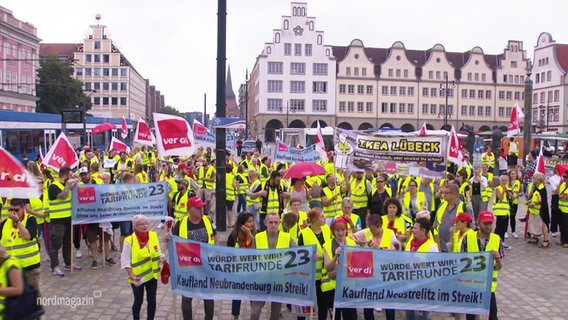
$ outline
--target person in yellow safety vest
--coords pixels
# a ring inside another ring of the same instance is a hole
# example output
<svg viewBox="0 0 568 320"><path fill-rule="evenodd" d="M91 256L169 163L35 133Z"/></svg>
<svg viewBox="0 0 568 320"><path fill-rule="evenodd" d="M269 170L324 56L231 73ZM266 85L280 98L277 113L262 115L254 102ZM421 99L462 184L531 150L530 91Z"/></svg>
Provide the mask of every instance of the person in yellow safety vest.
<svg viewBox="0 0 568 320"><path fill-rule="evenodd" d="M13 198L9 207L9 214L7 219L0 224L0 241L5 248L8 254L18 259L23 270L24 275L28 283L39 290L40 264L41 260L40 255L40 250L37 239L37 223L35 217L25 212L26 204L26 200Z"/></svg>
<svg viewBox="0 0 568 320"><path fill-rule="evenodd" d="M464 169L460 169L457 173L456 176L456 180L459 184L459 192L460 200L467 204L471 203L471 186L469 185L467 173Z"/></svg>
<svg viewBox="0 0 568 320"><path fill-rule="evenodd" d="M473 221L473 218L469 214L465 212L461 212L455 217L450 220L454 222L454 226L450 230L452 235L451 240L451 244L452 252L456 253L457 252L461 252L461 246L463 238L469 233L475 231L469 227Z"/></svg>
<svg viewBox="0 0 568 320"><path fill-rule="evenodd" d="M109 154L104 155L102 164L104 171L110 173L111 175L111 181L114 181L114 170L116 163L120 160L120 156L117 155L117 151L116 149L112 149L107 153Z"/></svg>
<svg viewBox="0 0 568 320"><path fill-rule="evenodd" d="M368 227L351 235L351 239L355 241L359 246L387 250L402 250L401 244L397 239L395 233L390 229L383 228L383 220L379 214L374 214L367 217L367 225ZM374 319L374 309L370 308L364 308L364 319ZM385 309L385 312L387 319L395 319L395 309Z"/></svg>
<svg viewBox="0 0 568 320"><path fill-rule="evenodd" d="M298 242L299 237L301 230L308 226L307 216L306 212L301 210L301 200L298 198L290 198L290 211L284 211L284 212L281 218L282 222L279 227L279 230L289 233L294 241Z"/></svg>
<svg viewBox="0 0 568 320"><path fill-rule="evenodd" d="M271 174L270 168L271 162L271 158L267 157L263 157L261 162L259 170L260 178L261 182L266 182L270 177L270 172Z"/></svg>
<svg viewBox="0 0 568 320"><path fill-rule="evenodd" d="M187 200L188 215L175 223L172 234L183 238L212 245L217 244L217 234L214 226L208 217L202 214L202 209L206 204L200 199L196 197L192 197ZM182 297L182 315L184 319L191 319L192 315L192 298L188 297ZM212 320L214 313L214 300L204 299L203 302L204 302L205 320ZM165 240L169 241L171 237L170 233L166 233Z"/></svg>
<svg viewBox="0 0 568 320"><path fill-rule="evenodd" d="M495 156L491 149L491 148L489 145L485 147L485 151L481 156L481 160L482 164L487 164L491 172L494 172L495 160Z"/></svg>
<svg viewBox="0 0 568 320"><path fill-rule="evenodd" d="M466 212L471 215L472 213L471 208L467 207L459 198L459 188L454 182L443 187L443 197L444 199L437 210L436 216L436 220L434 224L436 232L438 231L440 251L447 252L452 248L447 248L447 244L450 243L450 229L453 225L450 219L462 212Z"/></svg>
<svg viewBox="0 0 568 320"><path fill-rule="evenodd" d="M236 193L237 201L237 205L236 212L239 213L246 211L247 204L246 199L246 192L249 187L248 177L248 173L242 165L239 165L236 173L235 178L238 184Z"/></svg>
<svg viewBox="0 0 568 320"><path fill-rule="evenodd" d="M556 191L559 197L559 204L558 206L560 211L559 222L560 240L557 244L564 248L568 248L568 171L565 171L562 175L562 181Z"/></svg>
<svg viewBox="0 0 568 320"><path fill-rule="evenodd" d="M414 252L439 252L438 246L434 240L429 237L431 226L429 219L425 218L418 218L414 223L412 230L412 240L408 241L405 247L405 251ZM406 315L407 319L413 319L417 318L424 319L428 319L428 311L410 310L406 310Z"/></svg>
<svg viewBox="0 0 568 320"><path fill-rule="evenodd" d="M538 244L538 235L543 234L543 241L539 248L547 248L550 246L548 226L550 222L550 217L547 192L545 185L545 175L540 172L535 172L532 177L532 184L533 182L532 192L527 203L528 209L531 215L529 221L529 232L534 236L529 243Z"/></svg>
<svg viewBox="0 0 568 320"><path fill-rule="evenodd" d="M507 190L507 186L509 182L507 175L502 175L499 179L501 184L497 186L494 191L494 197L492 209L496 218L496 224L495 228L494 233L501 237L502 242L505 243L505 234L507 230L508 226L508 222L510 213L510 206L509 202L512 198L512 192ZM508 248L505 244L505 248L508 249Z"/></svg>
<svg viewBox="0 0 568 320"><path fill-rule="evenodd" d="M361 219L358 214L353 213L353 200L349 197L344 197L342 200L341 212L332 220L331 224L338 218L343 217L347 222L347 234L348 238L352 234L362 229L362 224Z"/></svg>
<svg viewBox="0 0 568 320"><path fill-rule="evenodd" d="M147 173L144 170L143 165L138 163L134 167L134 174L136 178L136 180L135 178L136 183L140 183L145 184L149 182L149 178Z"/></svg>
<svg viewBox="0 0 568 320"><path fill-rule="evenodd" d="M150 159L148 150L148 146L144 145L145 146L142 146L140 154L141 154L142 162L141 162L144 171L147 171L150 164Z"/></svg>
<svg viewBox="0 0 568 320"><path fill-rule="evenodd" d="M247 211L253 214L255 222L255 225L259 225L259 214L261 202L262 197L254 191L262 187L262 184L260 180L258 172L256 170L248 169L249 188L245 191L246 199Z"/></svg>
<svg viewBox="0 0 568 320"><path fill-rule="evenodd" d="M121 151L119 155L119 159L116 163L114 169L115 174L114 177L116 182L117 182L121 181L124 175L132 170L133 164L134 162L128 158L128 153L124 152L126 151Z"/></svg>
<svg viewBox="0 0 568 320"><path fill-rule="evenodd" d="M395 198L387 198L383 204L382 221L383 228L392 230L395 234L399 242L400 242L404 245L408 240L413 222L408 216L403 214L403 209L401 204L399 200Z"/></svg>
<svg viewBox="0 0 568 320"><path fill-rule="evenodd" d="M102 180L99 163L92 163L89 168L90 168L90 176L94 183L97 184L102 184Z"/></svg>
<svg viewBox="0 0 568 320"><path fill-rule="evenodd" d="M474 169L474 174L472 178L470 178L469 183L471 187L471 204L474 216L477 217L480 211L485 211L487 208L487 203L488 199L484 192L488 185L487 180L484 176L481 175L481 170L479 167Z"/></svg>
<svg viewBox="0 0 568 320"><path fill-rule="evenodd" d="M429 204L426 202L426 198L423 192L418 191L418 185L416 181L412 180L408 182L408 188L403 190L401 194L401 203L403 207L403 213L409 217L413 220L415 219L415 215L418 211L429 208Z"/></svg>
<svg viewBox="0 0 568 320"><path fill-rule="evenodd" d="M481 211L477 220L478 231L469 232L462 240L461 252L491 252L494 264L493 271L490 302L489 315L488 319L493 320L498 319L498 308L495 293L497 285L498 272L503 268L502 259L504 256L503 244L499 236L491 232L495 221L494 215L489 211ZM473 319L477 316L468 314L466 317L467 320Z"/></svg>
<svg viewBox="0 0 568 320"><path fill-rule="evenodd" d="M83 150L83 153L80 159L80 161L81 163L86 161L90 164L99 162L99 159L95 157L93 152L91 148L87 148Z"/></svg>
<svg viewBox="0 0 568 320"><path fill-rule="evenodd" d="M233 228L233 211L234 203L236 198L237 190L239 187L239 182L235 179L235 175L233 173L233 168L231 164L227 162L226 167L226 177L225 181L226 185L226 214L227 224L226 224L228 228Z"/></svg>
<svg viewBox="0 0 568 320"><path fill-rule="evenodd" d="M361 171L355 173L355 177L351 181L349 191L349 196L353 201L353 212L361 217L362 228L366 228L366 223L367 207L370 196L371 196L372 188L371 182L365 178L365 172Z"/></svg>
<svg viewBox="0 0 568 320"><path fill-rule="evenodd" d="M321 199L326 220L327 224L331 224L332 219L336 217L341 211L342 195L346 194L348 190L347 184L341 187L337 185L337 177L333 174L328 174L326 178L327 186L321 190Z"/></svg>
<svg viewBox="0 0 568 320"><path fill-rule="evenodd" d="M318 309L318 319L326 319L328 310L327 309L326 301L323 293L321 290L321 280L322 276L324 255L323 254L323 247L325 243L331 241L331 231L329 226L326 222L324 213L321 208L312 208L308 214L309 226L301 230L298 242L298 246L306 246L315 245L317 250L316 261L316 274L315 278L316 298Z"/></svg>
<svg viewBox="0 0 568 320"><path fill-rule="evenodd" d="M264 222L265 226L265 231L260 232L255 235L255 249L278 249L294 247L297 246L289 233L279 231L280 220L279 213L271 212L266 215ZM259 320L263 308L265 304L265 301L251 301L251 311L250 320ZM269 319L275 320L280 319L281 303L277 302L272 302L270 307L271 309Z"/></svg>
<svg viewBox="0 0 568 320"><path fill-rule="evenodd" d="M512 197L512 201L510 201L510 215L509 219L513 238L518 238L516 231L516 215L518 210L519 200L519 195L521 191L521 184L518 171L515 169L509 171L509 182L507 186L507 190L511 192Z"/></svg>
<svg viewBox="0 0 568 320"><path fill-rule="evenodd" d="M392 190L388 185L387 187L388 180L387 176L383 174L379 176L376 180L377 186L373 187L373 191L371 196L368 202L367 211L367 216L372 214L376 214L381 215L383 211L383 205L384 201L392 196Z"/></svg>
<svg viewBox="0 0 568 320"><path fill-rule="evenodd" d="M509 168L516 168L516 167L518 163L518 158L520 150L518 142L517 141L516 142L514 137L510 137L510 139L508 143L508 152L507 159Z"/></svg>
<svg viewBox="0 0 568 320"><path fill-rule="evenodd" d="M62 248L63 259L65 264L65 269L81 270L81 267L75 265L71 266L71 246L70 242L72 229L71 226L72 204L72 196L71 189L80 181L76 178L71 179L71 167L65 166L59 169L59 177L49 186L48 193L50 216L51 221L50 240L51 249L49 253L53 275L61 277L65 275L59 266L59 250Z"/></svg>
<svg viewBox="0 0 568 320"><path fill-rule="evenodd" d="M180 179L176 181L177 185L177 190L174 194L170 201L170 207L174 208L173 216L175 221L179 221L186 216L188 211L187 202L189 198L196 196L195 192L192 187L190 182L186 179Z"/></svg>
<svg viewBox="0 0 568 320"><path fill-rule="evenodd" d="M205 174L203 178L204 183L205 187L203 191L204 197L206 204L206 214L214 215L212 208L213 201L215 193L216 170L215 167L216 163L216 159L212 159L208 164L205 170Z"/></svg>
<svg viewBox="0 0 568 320"><path fill-rule="evenodd" d="M271 212L279 213L277 215L282 215L284 208L284 200L289 198L288 190L283 189L281 185L281 176L279 172L272 172L270 179L261 185L258 186L251 194L251 198L254 199L260 197L260 227L262 232L264 229L264 220L267 214Z"/></svg>
<svg viewBox="0 0 568 320"><path fill-rule="evenodd" d="M493 188L494 184L493 173L489 171L489 165L487 164L482 164L481 169L481 176L486 178L487 180L487 187L483 190L482 191L482 202L483 202L481 211L486 211L488 207L488 203L493 194Z"/></svg>
<svg viewBox="0 0 568 320"><path fill-rule="evenodd" d="M330 313L333 308L336 283L337 266L339 263L339 259L342 252L341 245L352 246L356 246L356 242L347 236L347 230L349 221L343 217L339 217L331 224L332 240L323 244L324 268L322 274L321 285L321 289L328 303L325 308ZM356 319L357 317L355 308L335 308L335 312L334 319Z"/></svg>
<svg viewBox="0 0 568 320"><path fill-rule="evenodd" d="M134 319L140 319L140 315L145 289L147 298L147 315L148 319L153 319L156 311L156 296L158 281L160 274L160 260L161 254L159 241L157 233L153 231L149 231L149 223L147 218L143 215L135 215L132 220L134 233L127 237L126 236L121 254L121 269L124 269L128 275L128 281L133 289L134 301L132 307L132 314Z"/></svg>
<svg viewBox="0 0 568 320"><path fill-rule="evenodd" d="M9 208L11 200L11 198L3 198L4 201L3 201L1 213L0 217L1 217L0 221L3 221L7 219L9 214Z"/></svg>
<svg viewBox="0 0 568 320"><path fill-rule="evenodd" d="M8 254L3 246L0 244L0 274L2 275L0 278L0 313L3 319L6 312L6 300L9 298L15 298L22 295L24 292L24 284L22 272L22 268L18 259Z"/></svg>
<svg viewBox="0 0 568 320"><path fill-rule="evenodd" d="M466 171L467 175L467 179L469 179L471 178L473 173L472 171L472 167L473 167L470 161L469 155L467 154L465 154L463 155L464 161L469 165L465 166L466 165L462 166L460 165L457 170L458 173L462 169Z"/></svg>

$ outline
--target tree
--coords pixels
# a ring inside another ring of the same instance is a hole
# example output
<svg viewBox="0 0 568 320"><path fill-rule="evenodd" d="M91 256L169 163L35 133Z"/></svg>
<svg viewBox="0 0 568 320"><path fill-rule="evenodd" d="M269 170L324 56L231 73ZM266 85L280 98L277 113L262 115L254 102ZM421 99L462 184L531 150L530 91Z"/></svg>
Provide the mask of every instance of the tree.
<svg viewBox="0 0 568 320"><path fill-rule="evenodd" d="M159 110L160 113L168 114L183 117L182 113L176 108L168 105Z"/></svg>
<svg viewBox="0 0 568 320"><path fill-rule="evenodd" d="M74 109L78 106L84 105L86 110L90 110L91 106L89 97L84 94L82 81L78 80L73 77L73 68L66 62L58 60L55 55L49 55L45 59L40 61L40 67L37 71L38 79L36 86L37 95L39 99L36 110L37 112L52 113L59 114L62 110L69 109Z"/></svg>

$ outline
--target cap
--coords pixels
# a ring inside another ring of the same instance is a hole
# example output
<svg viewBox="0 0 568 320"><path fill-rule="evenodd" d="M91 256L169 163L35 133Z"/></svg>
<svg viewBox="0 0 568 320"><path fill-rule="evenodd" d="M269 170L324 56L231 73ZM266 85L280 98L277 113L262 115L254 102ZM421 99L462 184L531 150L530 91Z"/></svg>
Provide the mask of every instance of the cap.
<svg viewBox="0 0 568 320"><path fill-rule="evenodd" d="M205 204L200 198L196 197L192 197L188 199L187 203L187 207L192 207L201 208L206 205Z"/></svg>
<svg viewBox="0 0 568 320"><path fill-rule="evenodd" d="M189 187L189 181L186 179L180 179L175 181L177 182L175 183L185 183L187 187L188 185Z"/></svg>
<svg viewBox="0 0 568 320"><path fill-rule="evenodd" d="M479 221L482 222L494 222L495 220L494 214L492 212L488 211L481 211L478 216Z"/></svg>
<svg viewBox="0 0 568 320"><path fill-rule="evenodd" d="M89 173L89 171L87 167L81 167L79 170L79 174L85 174Z"/></svg>
<svg viewBox="0 0 568 320"><path fill-rule="evenodd" d="M337 225L341 223L348 225L348 223L347 219L342 216L339 216L341 217L336 218L331 225L331 230L334 230Z"/></svg>
<svg viewBox="0 0 568 320"><path fill-rule="evenodd" d="M189 169L189 166L184 163L183 163L179 165L178 164L178 169Z"/></svg>
<svg viewBox="0 0 568 320"><path fill-rule="evenodd" d="M461 221L468 223L471 223L473 220L471 216L467 213L465 212L461 212L455 217L451 219L452 222Z"/></svg>

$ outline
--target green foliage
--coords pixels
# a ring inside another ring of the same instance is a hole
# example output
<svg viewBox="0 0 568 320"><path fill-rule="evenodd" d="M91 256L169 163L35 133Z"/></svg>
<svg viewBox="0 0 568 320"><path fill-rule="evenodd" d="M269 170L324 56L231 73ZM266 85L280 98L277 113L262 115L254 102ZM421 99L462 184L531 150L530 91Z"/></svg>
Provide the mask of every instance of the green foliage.
<svg viewBox="0 0 568 320"><path fill-rule="evenodd" d="M170 114L170 115L183 116L181 112L176 108L168 105L163 108L159 110L159 113Z"/></svg>
<svg viewBox="0 0 568 320"><path fill-rule="evenodd" d="M83 90L83 82L73 77L73 69L66 61L59 61L55 55L50 55L40 62L40 67L37 71L38 82L36 86L37 95L40 99L37 103L36 111L39 112L59 114L62 110L69 109L74 109L78 106L85 105L86 110L91 109L91 104L90 99Z"/></svg>

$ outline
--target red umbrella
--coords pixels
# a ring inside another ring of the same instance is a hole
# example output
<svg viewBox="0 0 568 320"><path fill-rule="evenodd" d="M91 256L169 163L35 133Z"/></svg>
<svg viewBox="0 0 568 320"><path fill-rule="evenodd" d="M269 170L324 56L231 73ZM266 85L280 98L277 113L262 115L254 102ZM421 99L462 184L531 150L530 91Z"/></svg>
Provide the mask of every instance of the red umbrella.
<svg viewBox="0 0 568 320"><path fill-rule="evenodd" d="M99 134L104 132L109 131L116 128L116 125L111 123L105 122L94 127L92 131L92 134Z"/></svg>
<svg viewBox="0 0 568 320"><path fill-rule="evenodd" d="M290 167L284 174L283 178L302 178L308 176L313 176L318 175L325 174L325 171L323 167L313 162L298 162Z"/></svg>

